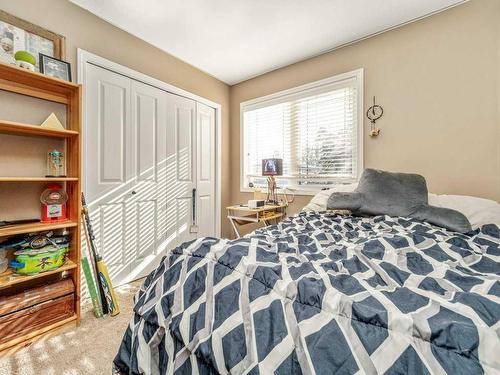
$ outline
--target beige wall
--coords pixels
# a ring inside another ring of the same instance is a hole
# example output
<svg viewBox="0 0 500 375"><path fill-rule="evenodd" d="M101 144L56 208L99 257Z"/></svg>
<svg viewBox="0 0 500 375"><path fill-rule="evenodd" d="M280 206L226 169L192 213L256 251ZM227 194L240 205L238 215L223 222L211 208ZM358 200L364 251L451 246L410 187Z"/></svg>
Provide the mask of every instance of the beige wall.
<svg viewBox="0 0 500 375"><path fill-rule="evenodd" d="M229 88L226 84L125 32L100 19L66 0L0 0L0 9L38 25L65 36L66 40L66 51L67 59L72 65L73 76L76 77L76 48L81 48L138 71L213 101L222 105L222 202L223 208L229 204L230 191L229 116ZM226 219L222 218L223 228L223 236L228 234L229 226Z"/></svg>
<svg viewBox="0 0 500 375"><path fill-rule="evenodd" d="M246 201L250 196L240 192L239 182L240 138L239 110L241 102L355 69L364 68L364 97L366 110L374 94L384 109L384 117L376 124L382 129L379 138L368 137L369 122L365 119L364 166L395 171L420 173L426 177L430 191L436 193L465 194L500 200L500 0L472 0L466 4L428 18L311 59L266 74L231 87L231 190L233 203ZM299 196L290 211L295 213L311 198Z"/></svg>

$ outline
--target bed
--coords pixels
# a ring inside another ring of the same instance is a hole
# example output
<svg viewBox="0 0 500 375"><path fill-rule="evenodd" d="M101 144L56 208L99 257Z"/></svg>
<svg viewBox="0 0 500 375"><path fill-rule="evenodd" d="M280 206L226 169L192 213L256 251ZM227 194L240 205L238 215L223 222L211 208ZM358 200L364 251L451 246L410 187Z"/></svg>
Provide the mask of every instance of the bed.
<svg viewBox="0 0 500 375"><path fill-rule="evenodd" d="M340 215L329 212L303 212L276 225L258 230L243 238L235 240L204 238L186 243L173 250L147 278L135 298L134 312L114 362L115 372L123 374L437 374L491 374L500 372L500 228L494 224L486 224L464 235L406 217L377 216L366 218Z"/></svg>

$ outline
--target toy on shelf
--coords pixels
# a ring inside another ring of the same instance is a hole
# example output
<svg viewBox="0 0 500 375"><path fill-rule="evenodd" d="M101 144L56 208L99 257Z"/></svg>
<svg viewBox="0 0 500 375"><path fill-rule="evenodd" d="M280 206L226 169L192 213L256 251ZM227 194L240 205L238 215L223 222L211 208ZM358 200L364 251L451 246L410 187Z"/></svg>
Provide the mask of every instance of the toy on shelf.
<svg viewBox="0 0 500 375"><path fill-rule="evenodd" d="M15 236L0 244L0 251L4 253L8 250L14 251L15 260L9 261L9 266L15 270L15 273L23 275L30 275L52 270L60 267L64 264L69 248L69 237L65 235L53 237L53 232L48 232L44 234L32 236Z"/></svg>
<svg viewBox="0 0 500 375"><path fill-rule="evenodd" d="M47 172L46 177L66 177L65 168L64 154L57 150L52 150L47 153Z"/></svg>
<svg viewBox="0 0 500 375"><path fill-rule="evenodd" d="M15 260L9 263L10 267L14 269L17 274L30 275L52 270L60 267L64 264L68 250L68 244L64 247L57 247L50 245L40 249L27 249L14 252Z"/></svg>
<svg viewBox="0 0 500 375"><path fill-rule="evenodd" d="M41 125L41 127L46 128L57 130L65 130L64 126L61 123L57 117L54 113L51 113L47 118Z"/></svg>
<svg viewBox="0 0 500 375"><path fill-rule="evenodd" d="M22 68L32 71L36 71L36 60L34 56L28 52L26 51L17 51L14 56L17 65Z"/></svg>
<svg viewBox="0 0 500 375"><path fill-rule="evenodd" d="M40 198L42 205L42 223L48 223L59 222L67 220L66 205L68 198L66 191L58 184L50 184L46 190L44 190Z"/></svg>

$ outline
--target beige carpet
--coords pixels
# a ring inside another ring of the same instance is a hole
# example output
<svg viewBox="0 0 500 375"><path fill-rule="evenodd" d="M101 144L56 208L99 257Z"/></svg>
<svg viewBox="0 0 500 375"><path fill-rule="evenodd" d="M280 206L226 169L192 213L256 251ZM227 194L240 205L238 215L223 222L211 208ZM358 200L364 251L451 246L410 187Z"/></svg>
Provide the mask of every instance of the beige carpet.
<svg viewBox="0 0 500 375"><path fill-rule="evenodd" d="M123 286L116 289L117 297L119 301L120 312L119 316L96 319L90 311L85 311L82 316L81 326L66 331L45 341L36 343L29 347L21 350L8 357L0 358L0 375L78 375L82 374L105 375L111 374L112 360L116 354L127 325L132 315L133 301L133 296L143 280Z"/></svg>

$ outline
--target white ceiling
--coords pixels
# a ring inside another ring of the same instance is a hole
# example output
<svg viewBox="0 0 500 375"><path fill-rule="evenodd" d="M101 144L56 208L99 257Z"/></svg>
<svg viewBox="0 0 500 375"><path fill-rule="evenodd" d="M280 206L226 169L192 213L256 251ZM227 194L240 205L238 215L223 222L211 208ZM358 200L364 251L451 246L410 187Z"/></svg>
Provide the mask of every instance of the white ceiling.
<svg viewBox="0 0 500 375"><path fill-rule="evenodd" d="M107 21L223 81L231 85L264 73L319 54L340 46L420 18L464 2L463 0L172 0L70 0Z"/></svg>

